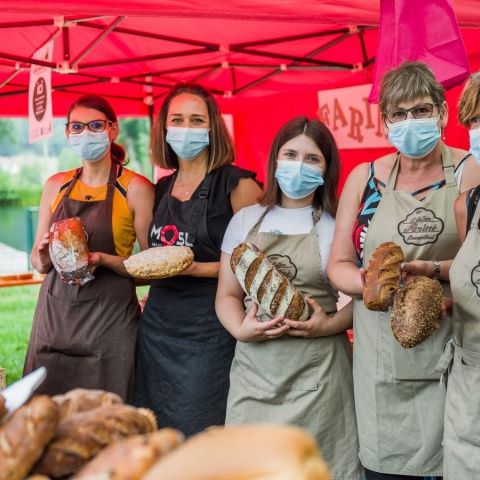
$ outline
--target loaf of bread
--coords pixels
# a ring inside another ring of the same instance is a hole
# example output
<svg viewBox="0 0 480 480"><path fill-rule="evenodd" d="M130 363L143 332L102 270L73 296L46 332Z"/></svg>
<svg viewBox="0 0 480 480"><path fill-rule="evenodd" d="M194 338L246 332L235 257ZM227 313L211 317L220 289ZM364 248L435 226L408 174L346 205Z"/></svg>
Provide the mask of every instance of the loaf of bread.
<svg viewBox="0 0 480 480"><path fill-rule="evenodd" d="M223 428L214 428L194 436L162 459L144 476L142 480L303 480L326 480L330 479L327 467L319 454L315 441L303 430L297 427L285 426L249 425L251 426L234 426Z"/></svg>
<svg viewBox="0 0 480 480"><path fill-rule="evenodd" d="M307 320L309 316L309 308L302 293L293 286L285 275L278 270L269 260L266 255L250 243L242 243L233 249L231 257L231 267L245 293L256 303L260 305L262 311L272 318L282 317L294 320Z"/></svg>
<svg viewBox="0 0 480 480"><path fill-rule="evenodd" d="M193 251L189 247L179 246L167 246L163 247L156 247L150 248L131 256L123 262L126 269L129 274L136 278L149 280L166 278L179 274L192 264L194 257Z"/></svg>
<svg viewBox="0 0 480 480"><path fill-rule="evenodd" d="M156 432L144 435L139 435L133 436L121 441L114 443L102 451L75 476L74 480L85 480L97 478L107 478L110 480L141 480L143 476L158 460L178 446L183 440L183 436L179 431L172 429L166 428Z"/></svg>
<svg viewBox="0 0 480 480"><path fill-rule="evenodd" d="M363 292L363 300L366 307L371 310L378 311L387 311L392 302L392 297L395 291L399 288L401 280L401 265L404 260L404 256L401 247L393 242L387 242L379 245L372 254L365 276L365 284Z"/></svg>
<svg viewBox="0 0 480 480"><path fill-rule="evenodd" d="M155 417L151 411L144 409L139 409L121 404L114 404L101 407L74 415L60 423L53 440L49 445L35 468L35 473L43 474L56 478L62 477L76 473L82 467L101 450L114 442L132 435L150 433L157 429Z"/></svg>
<svg viewBox="0 0 480 480"><path fill-rule="evenodd" d="M91 390L78 388L70 391L62 395L57 395L52 398L59 407L61 421L75 414L93 409L102 406L123 403L121 397L113 393L100 390Z"/></svg>
<svg viewBox="0 0 480 480"><path fill-rule="evenodd" d="M392 332L396 340L405 348L412 348L422 342L434 332L441 315L443 296L443 290L439 281L425 276L419 276L413 278L407 285L397 290L394 297L393 306L391 314L391 324Z"/></svg>
<svg viewBox="0 0 480 480"><path fill-rule="evenodd" d="M58 406L47 396L37 396L14 412L12 416L0 427L0 480L23 480L42 454L46 446L54 436L58 421Z"/></svg>

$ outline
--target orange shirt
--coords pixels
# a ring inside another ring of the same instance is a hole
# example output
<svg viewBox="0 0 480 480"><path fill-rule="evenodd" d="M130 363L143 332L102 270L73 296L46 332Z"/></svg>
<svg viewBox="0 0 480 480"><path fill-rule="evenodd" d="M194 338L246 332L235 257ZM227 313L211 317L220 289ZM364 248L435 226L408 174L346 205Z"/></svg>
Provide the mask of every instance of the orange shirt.
<svg viewBox="0 0 480 480"><path fill-rule="evenodd" d="M117 178L117 184L114 192L112 212L113 217L112 224L114 244L117 255L124 257L128 257L132 252L136 236L133 221L133 217L127 203L127 193L129 185L134 177L141 177L141 175L122 167L120 174ZM82 201L100 201L106 199L107 189L107 185L96 187L88 186L79 179L75 184L70 195L70 199ZM51 207L51 213L55 211L66 191L70 182L78 169L74 169L64 173L62 180L62 186L54 202ZM145 177L144 181L149 181Z"/></svg>

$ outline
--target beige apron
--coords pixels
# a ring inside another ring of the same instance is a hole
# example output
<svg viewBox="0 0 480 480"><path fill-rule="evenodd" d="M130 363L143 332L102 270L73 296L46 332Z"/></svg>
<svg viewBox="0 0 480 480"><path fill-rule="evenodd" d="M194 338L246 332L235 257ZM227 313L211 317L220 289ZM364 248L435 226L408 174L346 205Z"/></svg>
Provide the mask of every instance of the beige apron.
<svg viewBox="0 0 480 480"><path fill-rule="evenodd" d="M357 435L354 413L351 368L351 348L345 334L309 339L284 336L274 340L256 343L237 342L235 354L231 369L226 424L267 422L272 423L289 423L304 427L315 437L335 480L355 480L363 478L359 461ZM246 238L267 254L272 261L290 278L295 286L315 300L329 313L336 312L336 296L327 282L319 251L315 225L308 234L284 235L258 232L266 211L249 233ZM316 214L314 220L318 221L320 215Z"/></svg>
<svg viewBox="0 0 480 480"><path fill-rule="evenodd" d="M417 476L442 475L442 453L443 417L445 393L438 381L440 375L435 372L435 367L441 355L444 346L451 333L451 318L447 317L441 321L441 327L426 340L415 348L405 350L393 337L390 325L390 312L375 312L367 310L362 300L354 300L354 321L355 337L353 370L356 412L360 444L360 459L365 467L376 472ZM454 203L458 193L448 149L443 149L442 156L446 184L421 202L408 193L394 190L399 166L399 157L395 162L379 205L366 234L364 254L364 266L366 266L375 248L382 242L392 241L401 246L408 262L412 260L453 259L459 247L454 216ZM443 283L444 291L449 292L448 283Z"/></svg>
<svg viewBox="0 0 480 480"><path fill-rule="evenodd" d="M478 205L465 240L450 269L450 278L454 304L454 341L448 344L445 351L446 366L449 370L445 412L444 455L444 479L451 480L480 478L480 278L480 231L478 227L480 209Z"/></svg>

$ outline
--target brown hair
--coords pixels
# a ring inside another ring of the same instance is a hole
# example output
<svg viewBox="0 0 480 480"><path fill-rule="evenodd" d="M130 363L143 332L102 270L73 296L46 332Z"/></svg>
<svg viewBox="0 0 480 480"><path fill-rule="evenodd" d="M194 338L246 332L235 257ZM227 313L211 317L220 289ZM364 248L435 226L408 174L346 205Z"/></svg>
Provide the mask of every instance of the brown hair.
<svg viewBox="0 0 480 480"><path fill-rule="evenodd" d="M322 152L326 161L327 167L326 172L324 172L324 185L316 189L312 203L314 208L321 209L335 218L338 201L336 191L338 183L339 173L339 155L337 146L333 136L328 128L321 121L314 119L310 119L304 116L300 116L293 119L286 123L278 132L273 141L270 151L268 163L267 184L266 190L260 201L261 205L271 207L275 205L279 205L281 200L281 191L275 176L279 152L283 145L292 139L303 134L313 140L317 146Z"/></svg>
<svg viewBox="0 0 480 480"><path fill-rule="evenodd" d="M151 144L152 159L154 164L167 169L178 169L178 161L177 156L166 140L166 125L168 112L170 104L173 98L181 94L188 93L201 98L206 104L208 111L210 126L209 136L210 140L207 173L221 166L233 163L234 159L234 149L233 144L222 117L220 111L219 107L213 95L200 85L194 84L177 84L167 95L161 107L152 131Z"/></svg>
<svg viewBox="0 0 480 480"><path fill-rule="evenodd" d="M431 97L433 101L436 105L441 106L445 100L445 92L443 86L436 80L434 75L428 66L421 62L404 62L398 67L387 72L382 79L379 106L383 116L385 117L388 106L395 106L404 101L413 100L422 97Z"/></svg>
<svg viewBox="0 0 480 480"><path fill-rule="evenodd" d="M466 83L462 92L458 105L458 121L464 126L468 128L470 119L476 114L480 103L480 71L473 74Z"/></svg>
<svg viewBox="0 0 480 480"><path fill-rule="evenodd" d="M111 105L107 100L100 96L94 95L84 95L71 105L67 117L67 122L69 122L71 114L75 108L80 107L88 108L96 110L104 114L109 121L118 124L117 116ZM114 163L124 165L128 163L126 159L126 153L123 147L112 141L111 144L111 157Z"/></svg>

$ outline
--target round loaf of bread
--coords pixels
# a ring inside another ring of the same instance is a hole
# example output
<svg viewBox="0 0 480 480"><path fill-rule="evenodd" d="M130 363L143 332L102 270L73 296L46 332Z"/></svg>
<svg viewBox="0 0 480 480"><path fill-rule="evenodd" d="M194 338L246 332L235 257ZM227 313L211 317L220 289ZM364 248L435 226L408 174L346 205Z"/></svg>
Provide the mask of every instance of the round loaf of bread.
<svg viewBox="0 0 480 480"><path fill-rule="evenodd" d="M285 275L279 271L263 252L250 243L240 243L233 251L231 257L231 267L245 293L253 299L270 318L282 317L294 320L307 320L309 316L309 308L302 293L293 286Z"/></svg>
<svg viewBox="0 0 480 480"><path fill-rule="evenodd" d="M443 290L439 281L425 276L419 276L413 278L407 285L397 290L394 297L393 306L391 316L391 324L392 332L396 340L405 348L412 348L422 342L436 330L436 323L440 320L443 297Z"/></svg>
<svg viewBox="0 0 480 480"><path fill-rule="evenodd" d="M166 278L179 274L192 264L194 257L193 251L189 247L179 246L166 246L164 247L153 247L140 252L131 256L123 262L128 273L136 278L150 280Z"/></svg>
<svg viewBox="0 0 480 480"><path fill-rule="evenodd" d="M143 478L143 480L267 480L326 480L330 479L327 467L321 457L314 440L303 430L297 427L289 426L257 425L244 425L210 429L192 437L158 462Z"/></svg>

